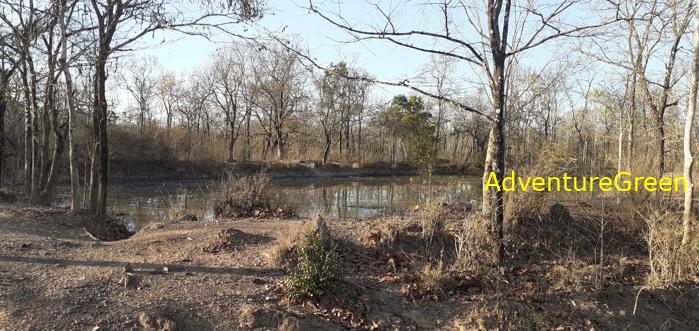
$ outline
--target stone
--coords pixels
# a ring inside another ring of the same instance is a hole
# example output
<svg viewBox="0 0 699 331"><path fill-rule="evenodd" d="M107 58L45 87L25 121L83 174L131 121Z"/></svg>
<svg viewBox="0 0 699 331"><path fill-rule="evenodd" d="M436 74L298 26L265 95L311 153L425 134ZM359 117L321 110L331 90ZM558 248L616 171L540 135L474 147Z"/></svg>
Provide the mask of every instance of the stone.
<svg viewBox="0 0 699 331"><path fill-rule="evenodd" d="M176 331L177 329L177 324L173 321L169 319L165 318L161 318L157 320L157 324L159 328L159 331Z"/></svg>
<svg viewBox="0 0 699 331"><path fill-rule="evenodd" d="M139 322L145 331L177 331L177 324L172 320L168 318L164 317L156 317L152 315L142 311L139 315Z"/></svg>
<svg viewBox="0 0 699 331"><path fill-rule="evenodd" d="M137 280L135 276L134 278L134 275L130 273L126 273L122 278L119 283L121 285L128 288L136 287L137 283Z"/></svg>
<svg viewBox="0 0 699 331"><path fill-rule="evenodd" d="M253 308L243 313L241 317L240 327L251 329L264 328L270 328L275 329L279 327L285 318L285 313L277 309L260 307L262 308Z"/></svg>

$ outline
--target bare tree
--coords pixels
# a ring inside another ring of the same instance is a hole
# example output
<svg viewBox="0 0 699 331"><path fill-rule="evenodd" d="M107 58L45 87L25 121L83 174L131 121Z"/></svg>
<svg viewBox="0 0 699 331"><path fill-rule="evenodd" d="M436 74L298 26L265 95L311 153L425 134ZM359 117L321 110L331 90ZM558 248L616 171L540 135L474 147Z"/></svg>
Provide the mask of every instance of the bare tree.
<svg viewBox="0 0 699 331"><path fill-rule="evenodd" d="M252 68L252 74L255 80L252 101L260 111L258 118L268 135L268 145L274 149L276 158L280 160L285 158L287 144L289 133L287 123L290 118L300 111L300 104L306 97L304 87L305 77L308 71L300 63L297 54L281 47L275 47L258 50L256 58Z"/></svg>
<svg viewBox="0 0 699 331"><path fill-rule="evenodd" d="M166 73L161 75L157 89L157 95L160 100L164 113L165 111L166 129L167 138L169 139L175 113L175 109L176 109L180 91L179 90L180 86L176 76L171 73Z"/></svg>
<svg viewBox="0 0 699 331"><path fill-rule="evenodd" d="M215 103L224 115L227 128L227 133L229 141L228 146L228 162L235 160L235 145L240 133L240 129L247 116L245 109L244 96L246 85L245 81L247 72L246 56L241 49L229 48L219 50L216 54L210 68L210 76L213 93L212 93Z"/></svg>
<svg viewBox="0 0 699 331"><path fill-rule="evenodd" d="M109 60L115 53L126 51L128 47L147 35L159 30L174 30L192 34L200 34L190 27L203 27L221 29L227 25L258 17L260 13L260 3L255 0L235 0L222 3L214 2L204 2L200 9L205 13L193 11L180 2L140 0L90 0L97 38L94 62L95 63L94 92L93 133L96 138L94 154L96 159L91 174L92 180L97 183L96 192L91 190L91 209L100 217L106 216L109 154L108 133L108 102L106 96L107 66Z"/></svg>
<svg viewBox="0 0 699 331"><path fill-rule="evenodd" d="M687 114L685 121L683 145L684 160L683 175L686 180L687 186L684 195L683 228L682 245L686 245L689 241L690 235L690 223L693 218L693 176L692 172L693 166L692 133L697 101L697 92L699 80L699 6L695 10L693 41L693 52L692 67L690 85L691 83Z"/></svg>
<svg viewBox="0 0 699 331"><path fill-rule="evenodd" d="M356 40L377 39L424 53L446 56L472 66L487 78L493 109L488 115L454 98L447 98L413 85L407 81L395 82L381 82L397 86L404 86L431 97L451 102L459 106L461 110L487 116L491 123L483 179L484 183L492 171L499 178L503 178L505 170L505 137L506 87L510 61L523 52L536 48L560 37L583 37L598 27L610 24L606 20L600 21L590 17L579 22L564 21L563 17L570 10L585 10L576 6L580 3L570 0L547 2L530 1L513 6L512 0L489 0L485 2L475 1L438 1L421 4L423 12L429 12L432 17L440 17L441 21L432 25L434 29L428 30L406 26L410 23L400 19L395 9L411 3L393 3L386 9L380 4L369 3L375 10L374 25L362 24L342 16L342 5L338 2L334 13L329 10L330 6L318 7L310 0L309 9L329 23L350 33ZM482 214L492 221L492 229L501 242L504 237L504 196L502 191L492 190L483 193Z"/></svg>
<svg viewBox="0 0 699 331"><path fill-rule="evenodd" d="M19 56L14 45L6 43L12 40L11 31L5 31L0 29L0 188L3 184L6 154L5 151L6 142L5 119L10 103L10 81L20 65Z"/></svg>
<svg viewBox="0 0 699 331"><path fill-rule="evenodd" d="M127 69L120 75L132 99L135 100L137 107L137 113L136 120L138 128L138 136L142 138L147 125L151 118L151 113L152 103L157 91L158 83L156 80L156 75L159 65L156 59L152 57L145 57L132 60L126 67Z"/></svg>
<svg viewBox="0 0 699 331"><path fill-rule="evenodd" d="M624 0L616 4L615 13L623 23L618 26L614 26L615 30L607 31L604 38L595 39L592 43L580 48L580 51L599 61L621 68L629 72L631 76L629 96L630 100L629 119L629 153L633 153L634 116L638 114L638 99L642 99L651 111L654 125L656 152L656 171L660 177L666 172L666 139L665 116L668 109L677 105L678 101L673 99L673 89L679 80L679 76L675 70L678 54L681 49L681 44L690 24L695 5L693 1L660 1L656 0L644 1ZM661 62L664 70L657 76L651 68ZM627 33L618 34L619 28Z"/></svg>

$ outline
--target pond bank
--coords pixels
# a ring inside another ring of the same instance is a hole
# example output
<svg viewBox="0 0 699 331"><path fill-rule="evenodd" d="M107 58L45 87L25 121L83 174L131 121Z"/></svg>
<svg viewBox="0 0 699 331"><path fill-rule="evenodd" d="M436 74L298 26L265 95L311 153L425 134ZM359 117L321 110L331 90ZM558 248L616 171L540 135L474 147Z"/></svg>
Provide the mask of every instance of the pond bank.
<svg viewBox="0 0 699 331"><path fill-rule="evenodd" d="M327 221L342 253L346 274L337 297L303 304L285 301L282 287L286 272L268 261L268 254L300 220L249 219L211 222L181 222L151 225L127 240L100 243L84 233L78 219L59 209L47 209L5 204L0 207L0 329L69 329L140 330L145 323L158 320L179 330L239 330L251 325L264 329L304 330L436 330L553 329L559 330L622 329L696 329L699 325L696 307L699 301L696 285L664 289L641 289L646 266L640 255L610 251L610 261L621 261L622 273L606 280L604 288L596 288L588 270L595 264L573 265L564 256L540 258L536 255L503 269L500 276L508 282L497 286L494 279L461 280L446 292L433 296L421 296L411 290L425 257L421 254L419 214L408 215L404 218L357 222ZM375 245L375 240L382 241L386 224L393 224L398 230L394 251ZM235 234L231 249L213 250L222 232ZM446 229L451 232L456 223L447 223ZM556 226L553 231L566 231L566 227ZM571 210L574 218L580 211Z"/></svg>
<svg viewBox="0 0 699 331"><path fill-rule="evenodd" d="M355 164L344 164L334 163L325 165L312 161L300 161L278 162L273 161L223 162L189 162L175 161L161 162L112 160L110 164L111 179L112 183L123 184L141 183L151 181L184 180L203 180L220 178L228 171L243 175L261 171L267 171L273 179L314 178L382 177L399 176L415 176L420 174L419 169L409 164L402 164L392 165L387 163ZM472 172L465 165L443 164L435 167L432 175L466 175Z"/></svg>

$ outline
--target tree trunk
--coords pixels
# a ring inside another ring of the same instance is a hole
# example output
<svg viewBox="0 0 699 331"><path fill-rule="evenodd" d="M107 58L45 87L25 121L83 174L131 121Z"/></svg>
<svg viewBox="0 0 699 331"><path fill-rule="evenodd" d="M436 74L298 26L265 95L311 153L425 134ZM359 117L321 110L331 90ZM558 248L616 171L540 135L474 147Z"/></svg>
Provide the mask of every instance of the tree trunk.
<svg viewBox="0 0 699 331"><path fill-rule="evenodd" d="M330 136L326 131L325 136L325 143L323 155L323 165L325 165L328 163L329 155L331 147L332 141Z"/></svg>
<svg viewBox="0 0 699 331"><path fill-rule="evenodd" d="M685 125L683 146L684 154L684 178L686 179L687 187L685 186L683 220L683 233L681 245L685 246L689 241L690 229L690 223L693 218L693 181L692 172L693 164L692 141L692 132L694 115L696 110L698 81L699 77L699 8L697 8L695 14L695 23L693 35L694 42L693 51L693 69L691 73L691 81L690 94L688 102L688 108Z"/></svg>
<svg viewBox="0 0 699 331"><path fill-rule="evenodd" d="M493 69L491 77L491 89L494 111L488 145L483 181L484 189L488 177L491 172L495 173L499 182L504 178L505 156L505 147L504 124L506 107L505 82L505 69L509 19L511 4L510 0L505 1L502 32L500 32L499 21L503 2L494 3L490 0L488 4L488 22L490 34L490 48L492 55ZM500 259L504 258L504 195L501 190L491 189L483 193L482 213L485 218L491 221L493 233L497 235Z"/></svg>
<svg viewBox="0 0 699 331"><path fill-rule="evenodd" d="M659 114L656 117L656 145L658 149L657 155L658 159L658 164L657 168L658 174L658 178L662 177L665 172L665 135L663 115Z"/></svg>
<svg viewBox="0 0 699 331"><path fill-rule="evenodd" d="M235 122L229 122L230 127L230 131L229 133L230 135L228 149L228 162L233 162L235 158L234 152L235 152L236 135L235 134Z"/></svg>
<svg viewBox="0 0 699 331"><path fill-rule="evenodd" d="M277 160L283 160L285 156L283 134L279 128L276 133L275 143Z"/></svg>
<svg viewBox="0 0 699 331"><path fill-rule="evenodd" d="M5 163L4 165L5 149L5 115L7 108L8 99L7 97L8 89L8 85L7 81L9 77L5 77L4 72L2 77L0 77L1 81L0 82L0 189L3 185L4 173Z"/></svg>
<svg viewBox="0 0 699 331"><path fill-rule="evenodd" d="M244 159L245 161L250 160L251 156L251 135L250 130L251 112L249 108L246 113L246 127L245 146Z"/></svg>
<svg viewBox="0 0 699 331"><path fill-rule="evenodd" d="M94 111L93 115L94 127L94 135L96 142L96 152L94 156L96 161L96 171L95 173L97 190L95 200L95 206L94 211L96 216L101 217L106 217L108 178L109 153L107 123L108 119L105 85L107 77L106 70L106 56L99 56L96 62L94 88Z"/></svg>
<svg viewBox="0 0 699 331"><path fill-rule="evenodd" d="M70 209L73 214L77 213L81 210L80 203L80 190L79 175L77 157L75 149L75 136L74 138L75 114L74 91L72 78L68 64L66 20L65 16L62 16L60 21L62 48L62 68L66 86L66 102L68 110L68 126L67 130L68 144L69 169L70 175ZM61 12L65 12L65 0L61 2ZM169 124L169 116L168 118L168 126Z"/></svg>

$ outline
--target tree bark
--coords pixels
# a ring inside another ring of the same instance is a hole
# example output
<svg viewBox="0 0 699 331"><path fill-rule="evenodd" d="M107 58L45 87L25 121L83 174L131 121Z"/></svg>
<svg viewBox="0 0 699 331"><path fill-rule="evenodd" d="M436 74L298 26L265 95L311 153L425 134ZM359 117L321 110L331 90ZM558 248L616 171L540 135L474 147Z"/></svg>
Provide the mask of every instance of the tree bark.
<svg viewBox="0 0 699 331"><path fill-rule="evenodd" d="M684 194L683 229L683 233L681 245L684 246L689 242L690 228L690 224L693 218L693 179L692 174L693 164L692 137L693 122L696 109L698 81L699 77L699 6L695 11L695 17L693 37L694 41L693 52L693 66L691 74L691 81L690 94L688 102L688 108L684 130L683 153L684 151L684 172L683 174L687 184Z"/></svg>
<svg viewBox="0 0 699 331"><path fill-rule="evenodd" d="M106 70L106 56L99 56L96 62L95 68L94 95L94 110L93 114L94 130L94 135L96 142L94 160L95 167L93 177L96 181L96 192L93 192L94 210L96 216L101 217L106 217L108 174L109 152L107 125L108 118L105 85L107 77Z"/></svg>
<svg viewBox="0 0 699 331"><path fill-rule="evenodd" d="M73 214L77 213L81 210L80 201L80 189L78 163L75 148L74 128L75 124L75 109L73 81L68 63L67 44L66 17L64 16L66 11L66 0L60 1L62 14L60 22L62 49L62 58L61 63L66 86L66 102L68 110L68 126L67 130L70 183L71 190L70 193L70 209Z"/></svg>
<svg viewBox="0 0 699 331"><path fill-rule="evenodd" d="M492 55L493 68L491 77L491 89L494 105L491 130L489 138L483 181L484 189L489 175L493 171L500 182L504 178L505 156L505 146L504 125L506 105L505 90L506 81L505 75L506 50L508 37L509 17L511 5L511 0L504 0L503 26L501 31L499 25L500 15L503 8L503 1L489 0L488 5L488 23L490 34L490 48ZM500 190L491 189L483 192L482 214L486 219L490 220L492 225L491 229L497 237L499 249L499 257L503 259L504 253L504 193Z"/></svg>
<svg viewBox="0 0 699 331"><path fill-rule="evenodd" d="M8 99L7 95L8 87L8 78L10 77L5 77L5 73L3 71L0 83L0 189L3 185L4 173L5 163L4 165L5 151L5 115L7 108Z"/></svg>

